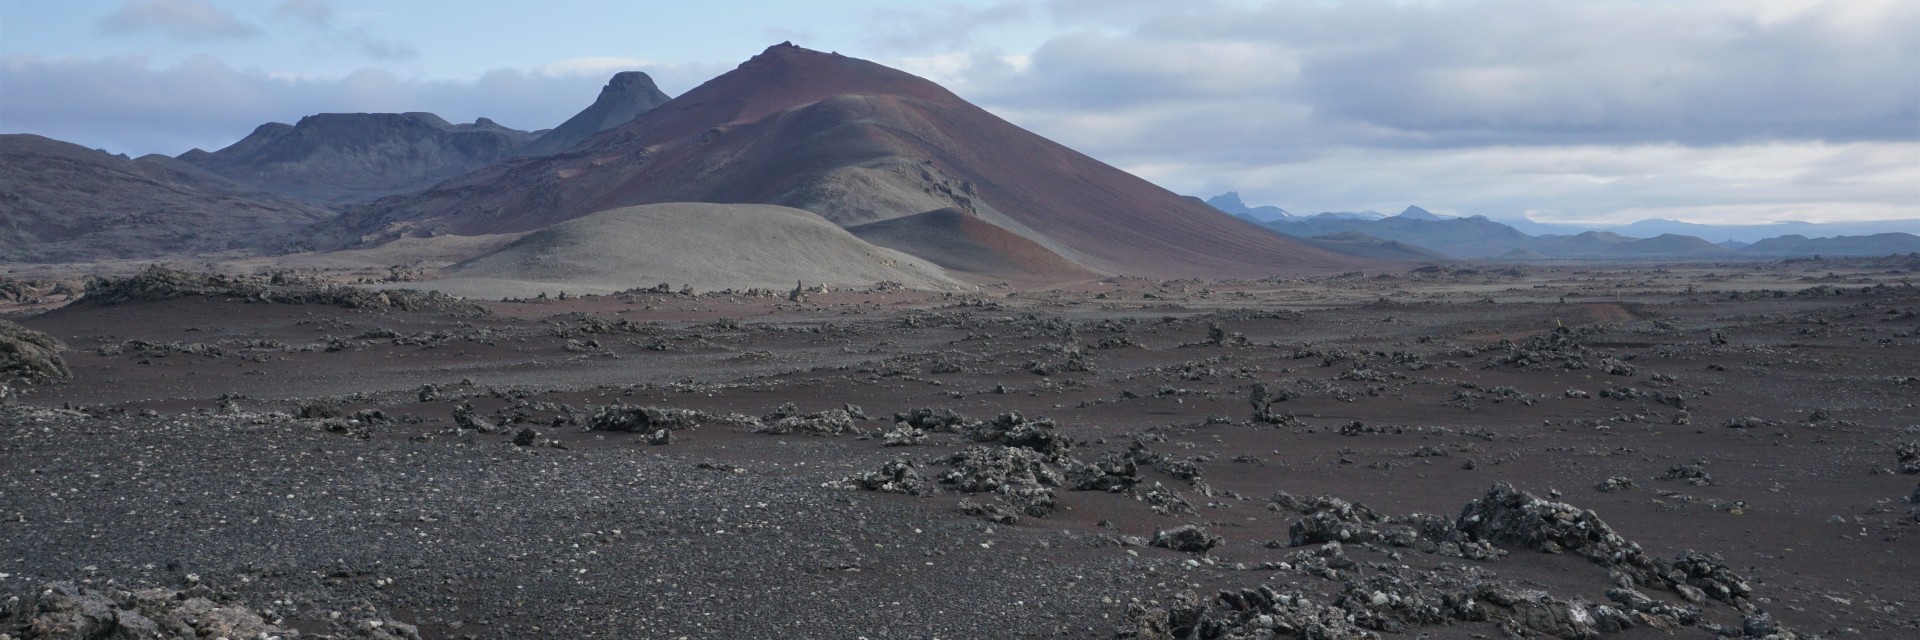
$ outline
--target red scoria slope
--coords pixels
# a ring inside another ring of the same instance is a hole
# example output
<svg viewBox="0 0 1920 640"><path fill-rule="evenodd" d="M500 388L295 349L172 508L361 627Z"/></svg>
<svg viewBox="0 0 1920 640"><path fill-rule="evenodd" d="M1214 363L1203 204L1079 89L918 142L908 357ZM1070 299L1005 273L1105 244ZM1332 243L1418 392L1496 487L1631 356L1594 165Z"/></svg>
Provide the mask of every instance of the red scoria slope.
<svg viewBox="0 0 1920 640"><path fill-rule="evenodd" d="M477 234L533 230L593 212L633 204L682 201L779 204L812 210L845 227L952 208L1015 232L1078 265L1101 272L1156 277L1244 277L1363 268L1377 264L1306 246L1211 209L1006 122L924 79L874 63L782 44L618 128L602 133L559 155L511 161L447 182L425 192L383 200L345 215L328 230L336 240L367 243L405 234Z"/></svg>

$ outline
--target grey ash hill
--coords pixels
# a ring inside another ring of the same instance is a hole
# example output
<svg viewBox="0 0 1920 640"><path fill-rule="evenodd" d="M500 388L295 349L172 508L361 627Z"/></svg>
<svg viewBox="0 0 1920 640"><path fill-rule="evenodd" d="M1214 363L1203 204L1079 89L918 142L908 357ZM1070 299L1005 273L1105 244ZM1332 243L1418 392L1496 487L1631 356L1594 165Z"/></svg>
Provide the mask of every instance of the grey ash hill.
<svg viewBox="0 0 1920 640"><path fill-rule="evenodd" d="M134 259L258 249L282 243L299 229L335 215L329 208L254 190L169 157L156 155L133 159L31 134L0 134L0 262L69 262L119 258Z"/></svg>
<svg viewBox="0 0 1920 640"><path fill-rule="evenodd" d="M247 137L219 151L191 150L179 156L181 160L249 187L292 197L333 204L359 204L390 196L415 192L511 158L560 152L604 130L616 127L669 100L648 75L638 72L621 72L612 78L593 104L554 129L538 132L519 131L482 118L468 124L454 124L433 113L324 113L304 117L294 124L270 123L259 126Z"/></svg>

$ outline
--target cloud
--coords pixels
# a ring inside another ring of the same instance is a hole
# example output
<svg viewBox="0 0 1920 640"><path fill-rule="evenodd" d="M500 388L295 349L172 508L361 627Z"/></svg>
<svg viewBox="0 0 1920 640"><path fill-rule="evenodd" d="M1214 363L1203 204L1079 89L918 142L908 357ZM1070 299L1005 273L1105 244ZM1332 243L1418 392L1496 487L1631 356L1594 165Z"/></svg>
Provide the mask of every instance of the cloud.
<svg viewBox="0 0 1920 640"><path fill-rule="evenodd" d="M1032 53L1031 67L1015 72L991 65L959 79L961 94L996 107L1056 112L1151 113L1161 107L1212 109L1226 100L1243 104L1247 120L1276 112L1306 112L1309 116L1259 126L1236 137L1250 143L1312 135L1307 130L1338 129L1354 143L1411 147L1534 144L1654 143L1733 144L1772 140L1920 140L1920 76L1909 71L1920 59L1920 4L1883 0L1818 3L1767 1L1552 3L1492 0L1466 3L1272 2L1252 7L1228 3L1152 12L1127 29L1093 28L1056 35ZM1056 4L1055 15L1076 16L1087 11Z"/></svg>
<svg viewBox="0 0 1920 640"><path fill-rule="evenodd" d="M1920 162L1920 142L1772 143L1697 148L1674 144L1511 146L1417 149L1351 147L1329 150L1302 161L1268 163L1156 161L1121 166L1178 192L1208 195L1237 188L1249 204L1278 204L1296 213L1338 210L1398 211L1411 203L1447 213L1545 221L1624 222L1653 217L1704 223L1749 223L1785 220L1822 221L1920 219Z"/></svg>
<svg viewBox="0 0 1920 640"><path fill-rule="evenodd" d="M611 72L593 73L579 64L557 63L549 68L491 70L474 79L454 80L411 78L369 68L339 78L308 77L236 68L205 54L170 66L156 66L144 57L75 58L7 57L0 61L0 131L32 133L137 156L148 153L175 155L191 148L217 149L238 140L262 122L289 122L320 112L433 112L458 123L486 117L509 127L531 130L553 127L592 103ZM715 66L619 65L649 72L664 87L686 88L721 71Z"/></svg>
<svg viewBox="0 0 1920 640"><path fill-rule="evenodd" d="M605 77L623 71L658 67L662 65L636 58L613 56L596 56L569 59L547 64L537 68L537 72L551 76L588 75L598 77Z"/></svg>
<svg viewBox="0 0 1920 640"><path fill-rule="evenodd" d="M420 54L416 46L406 42L378 37L359 27L343 28L336 25L337 9L330 0L284 0L275 9L275 16L296 21L321 32L325 42L350 46L369 58L377 60L401 60L415 58Z"/></svg>
<svg viewBox="0 0 1920 640"><path fill-rule="evenodd" d="M1674 2L1543 3L1527 0L1464 0L1456 2L1192 0L1188 2L1053 0L1038 8L1057 30L1023 58L984 46L932 55L908 52L889 59L1028 129L1184 192L1208 195L1231 189L1295 210L1398 209L1409 202L1512 217L1529 210L1591 218L1658 206L1700 216L1848 215L1920 217L1920 190L1875 182L1893 174L1912 178L1920 144L1920 38L1920 3L1891 0L1701 0ZM1715 171L1758 155L1767 169L1801 176L1790 184L1732 179ZM1816 185L1805 176L1842 172ZM1528 173L1530 162L1562 169Z"/></svg>
<svg viewBox="0 0 1920 640"><path fill-rule="evenodd" d="M99 19L98 24L103 32L117 34L156 32L186 40L238 39L256 37L262 33L258 28L241 20L232 14L201 0L130 0L115 11Z"/></svg>
<svg viewBox="0 0 1920 640"><path fill-rule="evenodd" d="M359 49L364 55L377 60L395 60L415 58L419 55L418 48L406 42L381 38L372 35L360 28L356 27L339 32L340 38Z"/></svg>
<svg viewBox="0 0 1920 640"><path fill-rule="evenodd" d="M991 27L1027 21L1037 15L1032 6L1018 2L1001 2L984 6L954 5L908 8L887 7L871 10L867 43L881 51L916 53L942 52L973 44L976 32Z"/></svg>
<svg viewBox="0 0 1920 640"><path fill-rule="evenodd" d="M280 17L293 18L316 26L325 27L330 26L338 11L330 0L285 0L275 9L275 15Z"/></svg>

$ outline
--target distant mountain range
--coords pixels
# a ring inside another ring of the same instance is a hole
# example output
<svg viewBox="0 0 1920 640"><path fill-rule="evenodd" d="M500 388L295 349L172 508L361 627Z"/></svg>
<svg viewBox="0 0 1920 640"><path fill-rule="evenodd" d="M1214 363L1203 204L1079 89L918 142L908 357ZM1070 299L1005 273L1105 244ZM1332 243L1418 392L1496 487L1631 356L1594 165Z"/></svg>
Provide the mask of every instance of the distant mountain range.
<svg viewBox="0 0 1920 640"><path fill-rule="evenodd" d="M615 75L592 105L555 129L532 133L511 129L482 118L471 124L453 124L432 113L365 113L315 114L292 124L260 124L248 137L215 152L193 149L175 158L156 154L134 159L30 134L0 135L0 262L50 262L177 257L232 251L261 252L308 246L308 227L337 217L342 208L389 195L409 193L498 162L556 148L564 150L600 132L619 125L668 100L644 73L626 72Z"/></svg>
<svg viewBox="0 0 1920 640"><path fill-rule="evenodd" d="M331 204L368 202L381 197L418 191L445 180L517 156L556 154L595 134L620 125L669 100L644 72L623 72L614 76L593 104L555 129L539 132L514 130L482 117L471 124L453 124L432 113L330 113L304 117L295 124L266 123L235 144L211 153L195 148L177 158L241 184L272 193Z"/></svg>
<svg viewBox="0 0 1920 640"><path fill-rule="evenodd" d="M1610 230L1572 230L1560 225L1527 224L1530 229L1556 231L1534 235L1482 216L1443 217L1416 206L1390 217L1367 218L1345 213L1271 216L1279 207L1248 207L1233 191L1207 200L1209 204L1280 233L1314 241L1338 239L1346 244L1315 245L1337 250L1364 237L1407 244L1450 257L1466 259L1506 259L1593 258L1637 259L1654 258L1697 259L1742 257L1843 256L1887 255L1920 252L1920 237L1911 232L1920 230L1920 220L1880 223L1753 225L1741 229L1817 228L1823 230L1897 228L1910 231L1883 231L1864 235L1839 235L1815 239L1796 234L1762 237L1751 241L1727 240L1716 242L1694 235L1668 232L1637 236ZM1718 227L1666 221L1643 221L1622 229L1714 229Z"/></svg>

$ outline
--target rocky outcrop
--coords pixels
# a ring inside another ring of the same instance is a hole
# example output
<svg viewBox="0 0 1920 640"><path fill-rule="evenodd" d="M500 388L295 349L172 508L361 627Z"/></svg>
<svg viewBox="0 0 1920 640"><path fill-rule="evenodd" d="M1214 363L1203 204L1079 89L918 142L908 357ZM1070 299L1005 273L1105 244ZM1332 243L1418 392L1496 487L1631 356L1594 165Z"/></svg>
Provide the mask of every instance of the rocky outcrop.
<svg viewBox="0 0 1920 640"><path fill-rule="evenodd" d="M43 333L26 328L7 320L0 319L0 383L10 378L31 383L64 381L71 378L72 374L61 353L67 348L60 341Z"/></svg>
<svg viewBox="0 0 1920 640"><path fill-rule="evenodd" d="M58 581L0 603L0 637L9 637L90 640L144 640L150 638L279 638L308 637L266 612L218 595L214 590L196 584L183 591L163 588L130 589L85 587ZM420 640L419 631L412 625L378 616L364 619L335 621L331 630L310 637L338 640Z"/></svg>
<svg viewBox="0 0 1920 640"><path fill-rule="evenodd" d="M235 276L174 270L155 265L130 276L90 278L86 284L84 299L97 304L111 305L139 301L154 301L197 296L236 298L249 301L288 304L326 304L351 308L388 309L407 311L430 310L453 311L482 316L486 312L483 308L436 291L398 290L376 291L335 284L289 272Z"/></svg>

